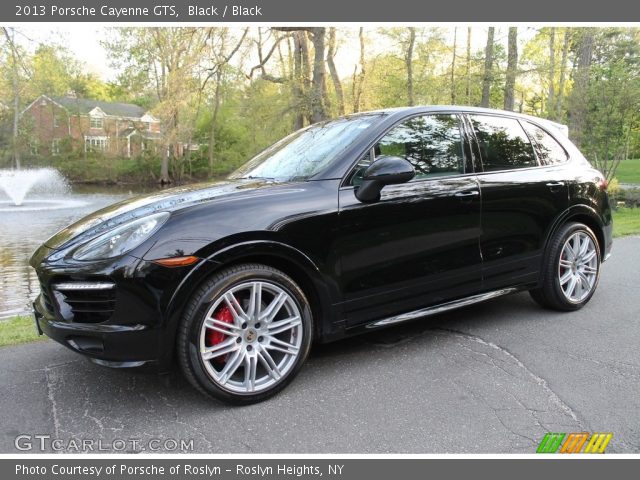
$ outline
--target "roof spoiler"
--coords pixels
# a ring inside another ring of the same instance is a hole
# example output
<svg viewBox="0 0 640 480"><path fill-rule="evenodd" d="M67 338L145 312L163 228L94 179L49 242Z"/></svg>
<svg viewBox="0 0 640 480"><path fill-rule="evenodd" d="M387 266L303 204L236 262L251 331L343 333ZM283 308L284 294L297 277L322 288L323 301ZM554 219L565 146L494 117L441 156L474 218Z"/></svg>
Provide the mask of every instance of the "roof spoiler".
<svg viewBox="0 0 640 480"><path fill-rule="evenodd" d="M570 136L569 135L569 129L567 125L556 122L551 121L549 120L545 120L545 123L549 125L549 127L550 127L561 133L566 137Z"/></svg>

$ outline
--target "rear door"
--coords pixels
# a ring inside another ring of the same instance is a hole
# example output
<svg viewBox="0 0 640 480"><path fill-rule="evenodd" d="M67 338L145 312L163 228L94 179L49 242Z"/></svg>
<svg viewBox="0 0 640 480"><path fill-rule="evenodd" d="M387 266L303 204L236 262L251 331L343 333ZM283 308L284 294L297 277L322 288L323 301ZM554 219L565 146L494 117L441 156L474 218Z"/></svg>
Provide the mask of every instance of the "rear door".
<svg viewBox="0 0 640 480"><path fill-rule="evenodd" d="M468 115L469 125L475 138L477 151L482 161L482 172L477 173L482 196L482 232L480 238L480 246L483 258L483 289L487 290L537 281L548 231L555 220L568 206L568 185L570 178L566 169L561 166L548 164L540 158L541 151L536 140L529 136L520 120L506 116L473 113ZM533 135L532 124L526 124Z"/></svg>
<svg viewBox="0 0 640 480"><path fill-rule="evenodd" d="M336 248L341 261L339 279L344 299L343 308L349 326L369 320L405 312L477 291L481 284L481 260L479 246L480 222L480 194L459 115L453 114L425 114L405 120L387 132L361 160L357 168L339 194L339 237ZM360 203L354 193L362 178L362 172L381 155L402 156L411 162L416 170L416 177L408 183L383 188L380 201L370 204Z"/></svg>

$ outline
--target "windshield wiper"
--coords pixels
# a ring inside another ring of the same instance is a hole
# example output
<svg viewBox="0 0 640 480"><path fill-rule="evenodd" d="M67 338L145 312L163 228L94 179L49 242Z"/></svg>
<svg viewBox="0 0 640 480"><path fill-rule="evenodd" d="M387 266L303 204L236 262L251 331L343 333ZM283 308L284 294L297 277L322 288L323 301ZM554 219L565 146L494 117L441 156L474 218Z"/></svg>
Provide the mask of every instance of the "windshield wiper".
<svg viewBox="0 0 640 480"><path fill-rule="evenodd" d="M237 177L239 179L244 179L257 180L255 179L264 180L268 180L272 181L276 180L275 178L271 177L264 177L248 175L249 176Z"/></svg>

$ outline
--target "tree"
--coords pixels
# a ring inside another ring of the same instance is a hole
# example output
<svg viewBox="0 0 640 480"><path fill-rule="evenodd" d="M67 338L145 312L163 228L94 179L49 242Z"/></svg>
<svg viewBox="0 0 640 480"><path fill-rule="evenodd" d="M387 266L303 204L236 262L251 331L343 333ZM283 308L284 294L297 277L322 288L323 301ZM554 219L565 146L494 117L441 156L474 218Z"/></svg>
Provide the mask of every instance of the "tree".
<svg viewBox="0 0 640 480"><path fill-rule="evenodd" d="M465 74L466 82L465 88L466 100L467 105L471 105L471 50L472 28L468 26L467 31L466 58Z"/></svg>
<svg viewBox="0 0 640 480"><path fill-rule="evenodd" d="M510 27L508 35L508 61L506 75L504 94L504 110L514 111L514 94L518 65L517 27Z"/></svg>
<svg viewBox="0 0 640 480"><path fill-rule="evenodd" d="M12 126L12 139L11 144L13 161L16 169L21 169L21 159L19 141L19 118L20 114L21 74L21 70L26 70L22 60L22 55L15 41L16 28L8 27L10 28L2 27L3 32L9 52L10 63L13 113Z"/></svg>
<svg viewBox="0 0 640 480"><path fill-rule="evenodd" d="M595 34L595 28L580 28L576 33L576 62L573 88L570 100L570 122L569 129L571 137L579 148L582 144L584 139L586 118L587 114L590 72Z"/></svg>
<svg viewBox="0 0 640 480"><path fill-rule="evenodd" d="M328 119L328 116L325 103L326 74L325 63L325 41L326 27L315 27L311 29L312 41L314 49L314 56L312 82L310 93L311 123L319 122Z"/></svg>
<svg viewBox="0 0 640 480"><path fill-rule="evenodd" d="M407 75L407 98L409 107L414 105L413 71L413 53L415 45L416 37L416 31L415 27L409 27L409 38L405 56L405 60Z"/></svg>
<svg viewBox="0 0 640 480"><path fill-rule="evenodd" d="M282 32L291 32L294 42L294 68L293 77L288 80L293 83L294 95L298 103L294 108L300 109L300 114L296 117L295 128L302 128L305 118L311 123L329 119L326 102L326 27L273 27L272 30ZM275 45L267 56L259 55L259 64L251 70L261 69L263 79L278 83L285 83L287 79L280 77L276 77L266 73L266 64L275 48ZM310 36L314 53L312 70L311 71L308 41Z"/></svg>
<svg viewBox="0 0 640 480"><path fill-rule="evenodd" d="M562 118L564 105L566 84L566 78L567 64L571 34L571 28L565 26L563 36L563 43L560 67L560 74L558 86L558 94L556 104L556 109L552 119L559 120Z"/></svg>
<svg viewBox="0 0 640 480"><path fill-rule="evenodd" d="M158 181L163 184L173 182L169 172L171 160L176 158L180 151L180 144L184 141L186 124L182 122L181 111L187 107L190 99L197 91L196 70L205 46L206 29L191 27L151 27L147 28L130 27L113 29L112 40L103 42L110 56L116 65L124 68L124 76L134 77L133 83L153 88L158 101L153 110L161 118L164 128L163 139L160 145L161 155L161 169Z"/></svg>
<svg viewBox="0 0 640 480"><path fill-rule="evenodd" d="M365 66L366 62L365 57L365 40L363 27L360 27L358 36L359 38L360 53L359 60L359 74L358 71L358 65L355 64L353 76L353 90L352 94L353 98L353 112L359 112L361 108L362 95L365 76Z"/></svg>
<svg viewBox="0 0 640 480"><path fill-rule="evenodd" d="M451 90L451 103L456 105L456 93L455 74L457 47L457 27L454 27L453 47L452 51L451 72L450 76Z"/></svg>
<svg viewBox="0 0 640 480"><path fill-rule="evenodd" d="M206 70L206 74L200 89L200 93L204 90L208 82L213 79L214 83L214 92L212 98L212 104L211 108L212 114L209 136L209 143L208 156L210 173L212 175L215 158L216 134L216 130L222 95L222 84L225 71L232 59L241 47L248 33L248 28L244 29L242 34L238 40L231 45L231 37L229 28L225 27L210 27L207 32L206 45L209 57L208 62L209 66Z"/></svg>
<svg viewBox="0 0 640 480"><path fill-rule="evenodd" d="M487 40L485 50L485 55L484 70L482 88L482 97L480 105L483 107L489 107L490 103L490 96L493 79L493 70L494 48L494 41L495 27L489 27L488 29Z"/></svg>
<svg viewBox="0 0 640 480"><path fill-rule="evenodd" d="M556 56L555 52L556 34L556 27L551 27L549 30L549 60L548 83L547 108L548 114L552 115L555 110L555 70Z"/></svg>
<svg viewBox="0 0 640 480"><path fill-rule="evenodd" d="M341 81L336 68L334 60L337 51L336 40L336 27L330 27L327 46L327 59L326 59L336 96L338 109L338 115L345 115L345 107L344 94Z"/></svg>
<svg viewBox="0 0 640 480"><path fill-rule="evenodd" d="M590 54L587 59L587 53L579 50L585 57L582 61L582 65L588 61L589 67L585 102L577 104L584 111L577 111L582 115L581 148L587 157L605 176L608 181L613 179L620 161L629 158L630 146L636 143L640 134L640 36L637 30L622 28L603 28L596 31L583 32L580 48L589 50ZM571 112L572 116L577 112Z"/></svg>

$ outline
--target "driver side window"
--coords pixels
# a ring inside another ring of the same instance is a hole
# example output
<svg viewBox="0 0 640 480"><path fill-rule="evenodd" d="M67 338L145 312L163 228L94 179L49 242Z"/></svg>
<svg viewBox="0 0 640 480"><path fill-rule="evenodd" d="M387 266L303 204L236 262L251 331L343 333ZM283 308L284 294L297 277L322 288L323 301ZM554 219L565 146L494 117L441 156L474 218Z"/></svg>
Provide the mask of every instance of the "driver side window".
<svg viewBox="0 0 640 480"><path fill-rule="evenodd" d="M351 184L357 186L361 184L364 172L368 166L381 156L398 156L406 159L414 166L416 173L415 179L420 179L452 175L465 173L463 146L463 141L460 129L459 117L451 114L439 114L435 115L426 115L412 118L398 125L391 130L359 161L352 179Z"/></svg>

